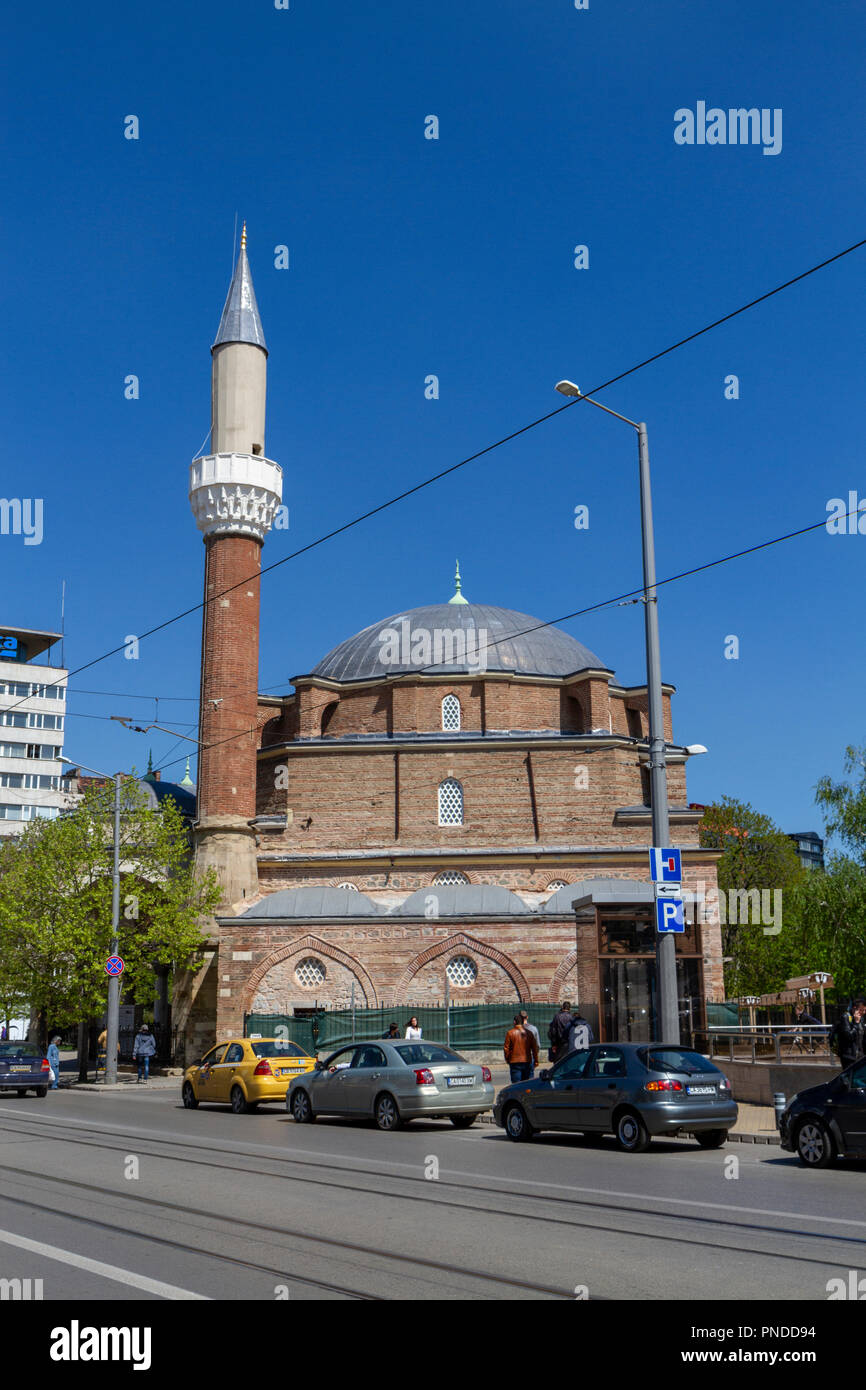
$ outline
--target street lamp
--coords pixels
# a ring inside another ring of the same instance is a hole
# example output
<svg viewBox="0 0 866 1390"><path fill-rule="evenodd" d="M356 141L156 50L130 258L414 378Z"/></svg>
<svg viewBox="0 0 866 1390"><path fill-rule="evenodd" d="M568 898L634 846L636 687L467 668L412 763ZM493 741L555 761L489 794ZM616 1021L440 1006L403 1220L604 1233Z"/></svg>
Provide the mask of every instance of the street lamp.
<svg viewBox="0 0 866 1390"><path fill-rule="evenodd" d="M108 991L107 1028L105 1074L105 1084L117 1084L117 1053L119 1033L120 976L109 975ZM114 788L114 834L113 857L112 927L111 956L117 955L118 949L120 886L119 852L120 836L120 795L122 775L117 773L113 776ZM112 780L109 775L62 756L59 761L92 772L108 781Z"/></svg>
<svg viewBox="0 0 866 1390"><path fill-rule="evenodd" d="M652 845L665 848L670 842L666 765L666 747L664 733L655 560L647 429L645 424L632 421L590 397L584 396L575 384L565 380L557 383L556 390L566 396L585 400L632 427L638 434L645 619L645 629L649 723L649 762L652 823ZM680 1039L675 943L674 933L658 933L656 954L659 1001L657 1029L661 1041L678 1044Z"/></svg>

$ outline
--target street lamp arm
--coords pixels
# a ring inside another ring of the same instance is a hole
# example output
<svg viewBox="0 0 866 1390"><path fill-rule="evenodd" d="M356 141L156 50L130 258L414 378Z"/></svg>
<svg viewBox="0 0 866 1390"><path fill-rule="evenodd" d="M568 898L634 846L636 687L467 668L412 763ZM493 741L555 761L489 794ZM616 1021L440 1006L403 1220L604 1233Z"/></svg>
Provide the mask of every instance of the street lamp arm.
<svg viewBox="0 0 866 1390"><path fill-rule="evenodd" d="M605 412L626 423L636 430L645 429L645 425L633 421L594 399L582 393L574 383L565 380L557 383L555 389L563 395L587 401Z"/></svg>

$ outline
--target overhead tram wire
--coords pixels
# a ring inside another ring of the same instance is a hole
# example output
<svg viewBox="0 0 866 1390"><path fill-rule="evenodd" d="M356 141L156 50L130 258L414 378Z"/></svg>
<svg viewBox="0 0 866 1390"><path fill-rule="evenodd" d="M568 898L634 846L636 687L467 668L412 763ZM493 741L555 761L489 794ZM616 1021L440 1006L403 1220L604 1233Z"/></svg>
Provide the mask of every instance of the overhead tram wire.
<svg viewBox="0 0 866 1390"><path fill-rule="evenodd" d="M588 396L594 396L752 308L760 304L866 245L864 238L715 320L586 392L497 440L493 443L372 508L315 540L207 599L211 603L327 542L483 457L583 401ZM205 602L199 602L139 635L139 643L203 608ZM67 673L69 678L81 673L125 649L125 642ZM24 700L20 700L9 709L14 709Z"/></svg>
<svg viewBox="0 0 866 1390"><path fill-rule="evenodd" d="M827 517L819 521L704 563L655 582L656 589L682 580L826 527ZM487 650L504 642L605 609L641 601L645 591L642 586L588 606L507 635L487 644L478 650ZM411 679L432 670L437 670L443 663L431 663L424 667L413 668L403 673L385 675L378 680L365 682L366 688L373 688L401 678ZM199 754L255 732L260 728L257 724L199 749ZM319 708L333 701L326 700L311 709ZM858 514L856 510L848 510L846 517Z"/></svg>

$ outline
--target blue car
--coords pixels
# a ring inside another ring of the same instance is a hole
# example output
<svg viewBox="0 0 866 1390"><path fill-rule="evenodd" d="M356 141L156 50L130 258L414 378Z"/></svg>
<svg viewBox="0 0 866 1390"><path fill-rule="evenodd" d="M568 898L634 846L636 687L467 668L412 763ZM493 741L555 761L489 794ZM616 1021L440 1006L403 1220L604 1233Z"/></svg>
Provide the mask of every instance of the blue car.
<svg viewBox="0 0 866 1390"><path fill-rule="evenodd" d="M22 1097L31 1089L41 1098L46 1096L50 1077L50 1065L41 1048L35 1043L20 1041L0 1042L0 1090L14 1090Z"/></svg>
<svg viewBox="0 0 866 1390"><path fill-rule="evenodd" d="M576 1050L531 1080L513 1083L498 1094L493 1117L512 1141L526 1141L542 1129L594 1134L613 1134L620 1148L629 1153L645 1151L653 1137L670 1137L680 1134L692 1134L702 1148L722 1147L738 1116L728 1079L705 1057L682 1045L614 1043Z"/></svg>

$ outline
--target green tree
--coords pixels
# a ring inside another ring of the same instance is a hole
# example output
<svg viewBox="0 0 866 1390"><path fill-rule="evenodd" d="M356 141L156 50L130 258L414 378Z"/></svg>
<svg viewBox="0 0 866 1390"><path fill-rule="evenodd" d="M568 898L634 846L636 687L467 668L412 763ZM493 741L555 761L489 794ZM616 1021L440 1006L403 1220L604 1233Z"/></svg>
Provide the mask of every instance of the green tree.
<svg viewBox="0 0 866 1390"><path fill-rule="evenodd" d="M0 843L0 998L26 999L52 1027L64 1027L103 1011L108 993L104 964L111 947L113 847L113 785L93 787L72 811L56 819L30 822L22 835ZM154 812L138 782L130 776L122 785L120 848L121 887L118 950L125 963L123 991L139 1002L153 997L153 975L156 965L195 966L194 958L201 945L200 919L216 910L221 894L214 872L198 878L193 869L185 823L174 801L166 800Z"/></svg>
<svg viewBox="0 0 866 1390"><path fill-rule="evenodd" d="M790 925L786 930L794 963L786 978L822 970L831 972L835 980L837 998L841 1000L863 992L866 981L866 871L849 856L833 855L829 859L825 870L810 870L793 891L790 907Z"/></svg>
<svg viewBox="0 0 866 1390"><path fill-rule="evenodd" d="M790 930L793 907L792 892L803 879L805 873L792 842L769 817L755 810L750 804L726 797L706 808L700 831L700 845L722 851L717 867L720 894L724 894L727 904L731 890L756 888L781 891L782 931L777 935L766 935L759 924L724 922L721 929L727 992L730 996L774 991L780 988L789 974L794 955L794 945Z"/></svg>
<svg viewBox="0 0 866 1390"><path fill-rule="evenodd" d="M854 784L845 781L835 782L828 776L821 778L816 786L816 802L823 810L825 822L825 832L827 836L837 835L861 864L866 864L866 748L849 746L844 753L844 768L847 775L858 770L858 781Z"/></svg>

